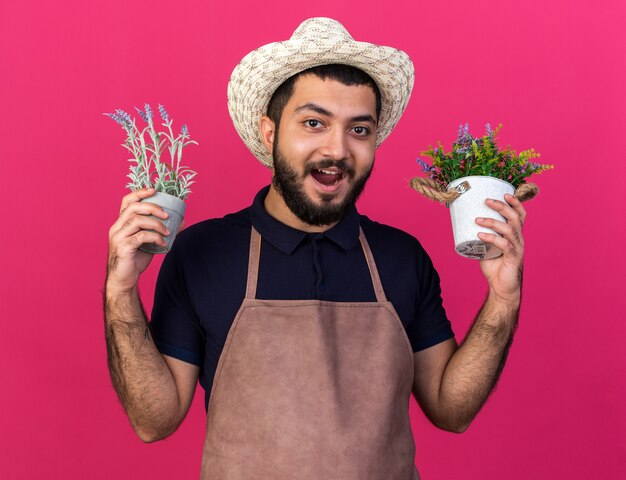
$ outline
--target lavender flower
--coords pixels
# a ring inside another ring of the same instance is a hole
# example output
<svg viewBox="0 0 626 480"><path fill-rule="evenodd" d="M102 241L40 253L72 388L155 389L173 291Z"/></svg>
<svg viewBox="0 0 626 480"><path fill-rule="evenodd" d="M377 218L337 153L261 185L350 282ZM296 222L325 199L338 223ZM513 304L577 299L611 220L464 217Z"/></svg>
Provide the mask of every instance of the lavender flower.
<svg viewBox="0 0 626 480"><path fill-rule="evenodd" d="M146 116L148 118L148 122L149 121L153 119L153 113L151 108L149 104L147 103L144 105Z"/></svg>
<svg viewBox="0 0 626 480"><path fill-rule="evenodd" d="M129 114L123 111L118 109L115 113L105 113L105 115L112 119L125 128L129 128L132 124L132 119Z"/></svg>
<svg viewBox="0 0 626 480"><path fill-rule="evenodd" d="M150 105L146 103L143 110L135 108L139 115L148 125L141 129L137 127L135 120L128 113L119 109L112 113L104 113L109 117L122 126L126 132L126 139L122 146L132 154L134 158L130 160L135 165L131 165L128 177L130 181L126 186L133 191L143 188L155 188L157 192L167 193L185 199L191 192L190 186L194 183L195 172L181 163L184 146L192 144L198 145L196 141L189 139L189 131L187 125L182 125L181 133L175 136L172 130L172 121L163 105L158 105L159 112L165 123L166 131L157 131L153 122L154 115ZM169 151L171 159L168 163L161 161L162 152L166 147Z"/></svg>
<svg viewBox="0 0 626 480"><path fill-rule="evenodd" d="M162 118L164 122L168 122L169 120L169 118L168 114L163 105L159 104L158 107L158 109Z"/></svg>
<svg viewBox="0 0 626 480"><path fill-rule="evenodd" d="M494 132L493 131L490 124L488 122L486 125L486 132L487 136L492 137Z"/></svg>
<svg viewBox="0 0 626 480"><path fill-rule="evenodd" d="M123 126L125 125L125 123L123 119L118 115L113 113L105 113L105 115L109 117L115 121L119 124Z"/></svg>
<svg viewBox="0 0 626 480"><path fill-rule="evenodd" d="M148 118L144 112L140 109L138 107L134 107L135 109L143 120L147 123L148 123Z"/></svg>
<svg viewBox="0 0 626 480"><path fill-rule="evenodd" d="M434 171L434 167L429 164L421 159L422 158L417 158L416 162L419 164L422 169L423 172L425 173L429 173L433 171Z"/></svg>
<svg viewBox="0 0 626 480"><path fill-rule="evenodd" d="M132 119L130 115L126 112L120 109L118 109L117 108L116 113L122 120L124 122L129 124L132 123Z"/></svg>
<svg viewBox="0 0 626 480"><path fill-rule="evenodd" d="M462 144L467 144L471 143L472 138L470 134L469 133L469 124L467 123L464 125L460 124L458 129L457 136L457 142L455 143Z"/></svg>

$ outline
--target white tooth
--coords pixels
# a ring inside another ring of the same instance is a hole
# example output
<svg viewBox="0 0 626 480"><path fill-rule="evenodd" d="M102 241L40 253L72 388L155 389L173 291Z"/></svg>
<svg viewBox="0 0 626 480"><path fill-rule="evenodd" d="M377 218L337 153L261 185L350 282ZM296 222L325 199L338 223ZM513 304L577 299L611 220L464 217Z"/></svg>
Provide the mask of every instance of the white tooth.
<svg viewBox="0 0 626 480"><path fill-rule="evenodd" d="M322 173L336 175L338 175L339 172L329 171L321 169Z"/></svg>

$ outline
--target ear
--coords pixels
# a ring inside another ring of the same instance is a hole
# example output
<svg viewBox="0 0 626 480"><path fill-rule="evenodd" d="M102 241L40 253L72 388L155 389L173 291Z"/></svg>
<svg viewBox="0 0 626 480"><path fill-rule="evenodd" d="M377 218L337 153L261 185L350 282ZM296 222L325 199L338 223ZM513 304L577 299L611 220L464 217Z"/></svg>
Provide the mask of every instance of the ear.
<svg viewBox="0 0 626 480"><path fill-rule="evenodd" d="M275 125L274 121L267 116L263 115L260 122L260 130L262 139L265 146L270 154L274 153L273 152L273 145L275 133Z"/></svg>

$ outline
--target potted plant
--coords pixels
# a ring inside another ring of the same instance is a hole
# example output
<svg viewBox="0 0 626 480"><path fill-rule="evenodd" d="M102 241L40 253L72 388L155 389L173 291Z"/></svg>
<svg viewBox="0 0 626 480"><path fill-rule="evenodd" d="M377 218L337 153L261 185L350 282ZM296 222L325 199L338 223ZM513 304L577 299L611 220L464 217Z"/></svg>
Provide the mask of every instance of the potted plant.
<svg viewBox="0 0 626 480"><path fill-rule="evenodd" d="M162 221L171 233L166 239L167 246L163 247L154 243L144 244L139 249L151 253L164 253L170 250L186 209L184 201L191 192L190 187L197 173L181 164L183 148L190 144L198 144L190 138L187 125L182 125L180 133L175 136L172 127L172 121L162 104L157 106L166 131L157 131L154 124L154 114L149 104L145 104L144 110L134 107L146 125L141 131L134 120L127 112L119 109L112 113L104 113L120 125L126 133L126 141L121 145L132 154L129 176L130 181L126 186L132 191L147 188L154 188L156 193L143 201L160 205L170 216ZM169 162L162 159L162 153L166 148L169 152Z"/></svg>
<svg viewBox="0 0 626 480"><path fill-rule="evenodd" d="M503 221L507 220L484 203L487 198L504 200L504 194L514 195L522 202L534 197L538 192L538 188L535 184L525 182L529 176L553 168L553 165L543 165L530 161L540 156L534 149L524 150L518 154L509 147L500 150L496 144L496 136L502 125L494 130L487 123L485 136L478 138L470 134L468 124L459 126L457 138L453 144L451 152L446 152L440 141L437 148L430 147L421 154L433 159L431 165L418 157L417 162L429 177L416 177L410 180L411 187L429 198L446 204L450 209L456 251L462 256L477 259L496 258L502 254L501 250L478 239L478 232L498 234L490 229L478 226L475 222L476 217L493 218Z"/></svg>

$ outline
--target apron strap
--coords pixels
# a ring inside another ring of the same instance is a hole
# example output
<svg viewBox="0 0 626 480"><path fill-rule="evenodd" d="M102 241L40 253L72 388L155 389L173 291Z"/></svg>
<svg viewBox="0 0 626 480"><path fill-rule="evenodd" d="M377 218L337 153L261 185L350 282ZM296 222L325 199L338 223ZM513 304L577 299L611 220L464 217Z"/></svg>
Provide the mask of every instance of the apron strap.
<svg viewBox="0 0 626 480"><path fill-rule="evenodd" d="M252 299L256 299L256 294L258 278L259 265L261 241L261 236L252 225L251 227L251 234L249 256L246 291L245 298Z"/></svg>
<svg viewBox="0 0 626 480"><path fill-rule="evenodd" d="M251 299L255 299L256 295L260 257L261 237L257 230L251 225L251 233L248 268L246 291L245 298ZM388 302L384 292L376 264L373 257L370 247L361 228L359 228L359 238L366 260L371 277L376 298L378 302Z"/></svg>
<svg viewBox="0 0 626 480"><path fill-rule="evenodd" d="M385 295L374 258L368 243L362 230L359 226L359 239L365 256L372 280L376 298L379 303L388 301Z"/></svg>

